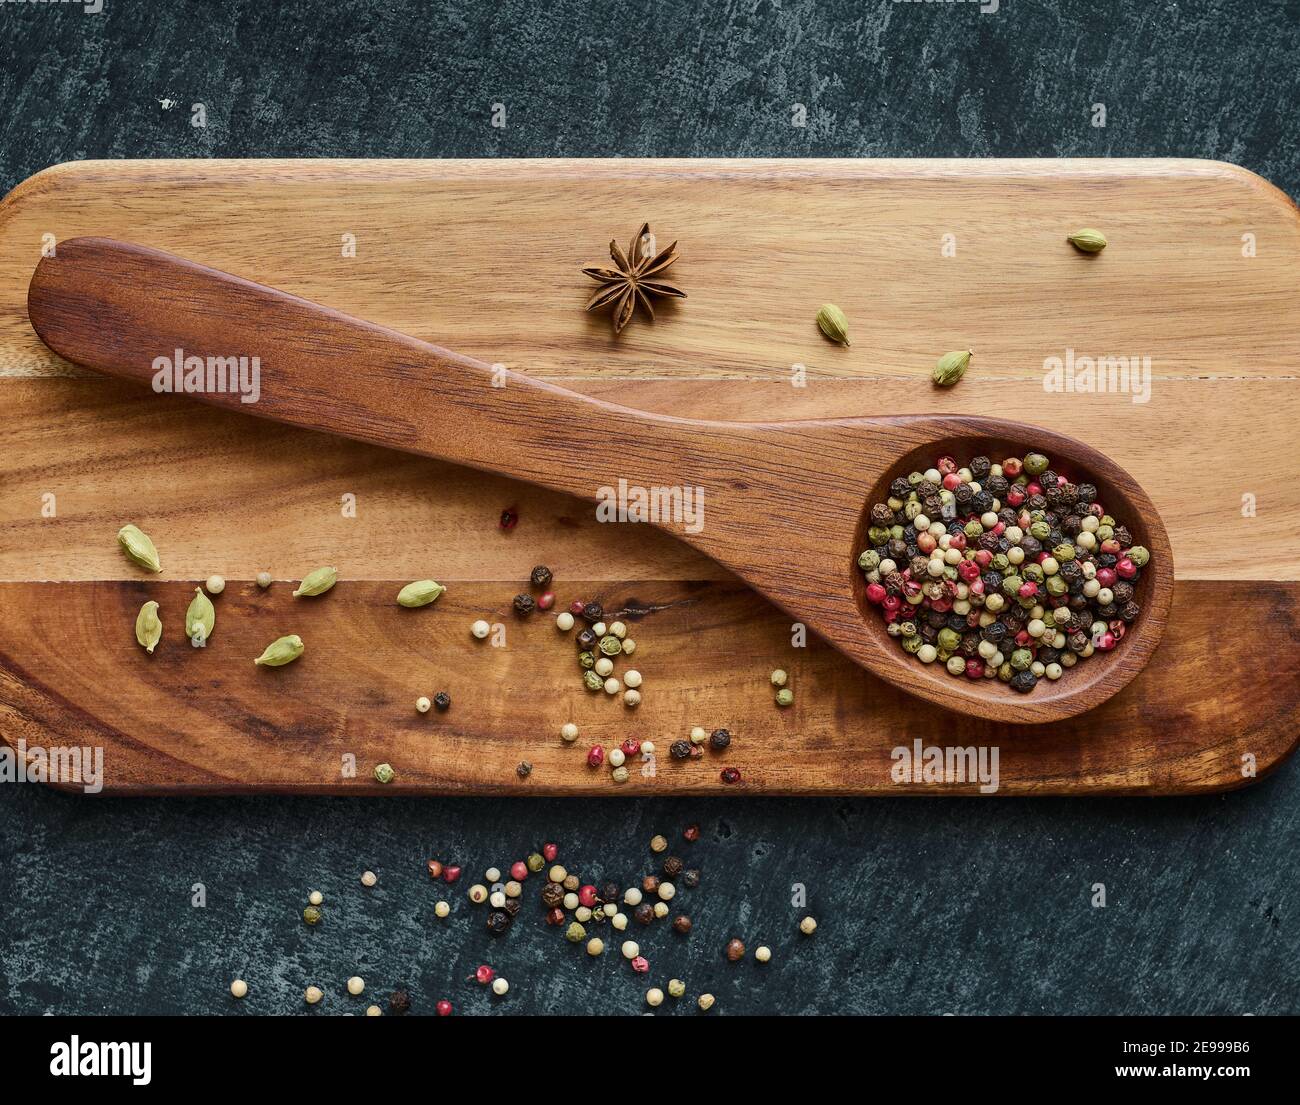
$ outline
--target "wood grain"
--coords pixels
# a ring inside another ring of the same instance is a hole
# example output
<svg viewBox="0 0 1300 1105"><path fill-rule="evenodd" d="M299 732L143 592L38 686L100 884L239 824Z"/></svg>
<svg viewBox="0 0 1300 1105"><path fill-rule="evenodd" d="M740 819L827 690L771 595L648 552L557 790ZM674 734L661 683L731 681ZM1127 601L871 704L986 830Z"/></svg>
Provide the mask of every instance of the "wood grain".
<svg viewBox="0 0 1300 1105"><path fill-rule="evenodd" d="M1165 627L1174 576L1165 527L1146 493L1108 457L1075 440L1013 421L971 417L916 416L751 423L689 420L637 411L486 364L176 255L110 239L76 237L39 263L30 283L27 308L32 326L50 348L74 363L158 389L161 360L164 388L230 410L502 474L593 501L630 487L644 495L676 495L677 509L640 518L700 549L862 666L907 692L973 716L1042 724L1095 707L1127 684L1155 652ZM1055 467L1096 486L1108 511L1124 521L1151 555L1134 596L1143 609L1118 648L1023 697L996 680L959 681L902 653L869 603L855 557L867 544L869 505L887 498L891 480L931 464L935 456L1021 456L1035 448L1046 452ZM262 366L237 386L223 375L251 364ZM609 447L591 449L589 427L599 425ZM204 363L228 365L205 385ZM200 376L191 389L187 369L193 361Z"/></svg>
<svg viewBox="0 0 1300 1105"><path fill-rule="evenodd" d="M621 404L684 417L747 420L923 413L998 414L1032 396L1034 422L1099 444L1146 488L1169 526L1180 580L1300 580L1292 520L1300 509L1292 428L1300 414L1293 290L1298 280L1296 210L1279 192L1243 170L1210 162L1109 160L1036 162L607 162L89 162L56 167L26 182L0 204L0 456L0 580L118 580L131 575L111 536L127 517L166 532L166 579L245 578L266 567L282 580L336 559L349 579L396 580L440 570L444 581L495 580L510 594L536 560L549 560L564 577L637 590L639 580L702 581L726 589L727 574L683 544L651 530L598 525L579 501L497 477L162 398L142 404L127 385L91 378L47 353L27 324L24 296L45 235L103 234L179 251L487 360ZM581 314L590 283L577 271L644 220L683 242L676 272L691 298L650 326L637 320L616 341L605 319ZM1215 698L1151 705L1177 758L1216 764L1231 733L1214 713L1221 700L1252 734L1272 715L1281 733L1294 730L1295 673L1265 682L1225 669L1202 681ZM1148 745L1112 777L1099 770L1113 752L1077 735L1073 756L1058 748L1034 793L1083 793L1118 780L1144 794L1235 785L1230 771L1162 774L1159 745ZM1148 404L1123 395L1046 395L1041 386L1045 357L1081 352L1150 354L1154 379ZM825 738L840 755L805 761L803 786L834 784L862 793L847 742ZM976 348L974 364L959 388L938 392L923 383L936 354L958 343ZM849 312L855 345L845 351L821 341L810 319L825 298ZM1090 223L1112 240L1099 267L1061 247L1067 230ZM1178 616L1189 587L1178 584L1167 652L1180 640ZM517 531L501 533L495 518L509 504L521 512ZM606 793L606 783L577 779L574 793ZM957 257L940 258L940 237L956 234ZM340 256L341 234L357 235L357 257ZM749 622L733 626L733 647L747 649ZM356 517L340 516L342 494L356 494ZM790 386L793 364L807 367L807 387ZM57 496L57 518L40 514L46 493ZM1244 233L1255 234L1258 256L1242 257ZM1295 624L1266 615L1286 640ZM23 732L40 732L40 716L26 715ZM1156 674L1150 669L1106 711ZM200 734L217 721L193 717ZM1254 695L1255 714L1236 713Z"/></svg>
<svg viewBox="0 0 1300 1105"><path fill-rule="evenodd" d="M1224 608L1282 641L1300 633L1300 587L1293 584L1179 583L1162 657L1109 702L1075 719L1039 728L954 718L874 678L816 639L792 649L788 619L740 584L639 581L636 585L558 581L560 598L597 597L629 622L644 683L644 702L635 710L581 688L571 635L559 634L548 617L519 622L510 611L511 587L484 583L454 585L434 606L410 612L392 603L400 582L344 582L317 600L292 599L286 584L263 591L248 582L232 582L217 600L216 630L206 649L192 649L179 628L193 588L184 583L0 583L0 731L31 746L98 745L104 748L105 793L515 793L567 795L750 793L810 795L978 794L979 781L894 781L894 749L922 745L998 748L999 794L1192 794L1246 785L1243 756L1263 775L1289 755L1300 735L1300 650L1282 650L1269 673L1269 709L1260 709L1262 687L1243 677L1238 643L1214 628ZM638 763L622 786L584 762L591 743L610 747L631 736L656 742L655 775L643 776ZM732 729L728 753L678 763L667 748L696 725ZM150 596L160 601L165 640L150 658L132 638L135 610ZM251 661L274 636L298 632L308 646L300 661L280 669L256 668ZM767 675L775 665L789 670L795 705L776 708ZM480 616L505 626L504 648L472 638L468 624ZM448 713L416 714L414 699L444 688L453 698ZM377 762L392 763L397 779L383 788L371 776ZM580 739L570 746L557 733L568 720L580 725ZM742 783L728 787L719 780L723 765L741 769ZM526 781L514 769L523 758L534 766ZM355 757L355 777L343 776L344 756Z"/></svg>

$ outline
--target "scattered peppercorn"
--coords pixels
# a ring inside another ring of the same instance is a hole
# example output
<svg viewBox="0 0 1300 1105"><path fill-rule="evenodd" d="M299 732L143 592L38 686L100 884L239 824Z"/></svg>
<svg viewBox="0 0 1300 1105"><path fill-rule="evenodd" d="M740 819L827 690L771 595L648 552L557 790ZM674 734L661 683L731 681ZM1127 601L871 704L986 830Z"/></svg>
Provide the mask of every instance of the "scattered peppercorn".
<svg viewBox="0 0 1300 1105"><path fill-rule="evenodd" d="M688 934L692 928L692 921L686 914L679 914L673 919L672 926L675 932L683 935Z"/></svg>
<svg viewBox="0 0 1300 1105"><path fill-rule="evenodd" d="M804 935L811 935L817 930L817 921L811 916L806 916L800 921L799 928Z"/></svg>
<svg viewBox="0 0 1300 1105"><path fill-rule="evenodd" d="M721 781L725 784L734 784L741 781L741 773L739 769L734 767L727 767L722 770L720 774Z"/></svg>
<svg viewBox="0 0 1300 1105"><path fill-rule="evenodd" d="M652 923L655 918L653 905L644 902L638 905L634 911L633 916L636 921L643 925L648 925Z"/></svg>
<svg viewBox="0 0 1300 1105"><path fill-rule="evenodd" d="M500 528L507 531L511 530L517 525L518 519L517 511L512 506L502 511L500 516L499 523Z"/></svg>
<svg viewBox="0 0 1300 1105"><path fill-rule="evenodd" d="M522 617L525 617L532 614L536 607L535 599L529 594L525 593L521 593L516 595L513 601L513 607L516 614Z"/></svg>
<svg viewBox="0 0 1300 1105"><path fill-rule="evenodd" d="M693 842L698 840L700 836L700 831L699 826L693 824L684 829L683 834L684 839L689 842Z"/></svg>
<svg viewBox="0 0 1300 1105"><path fill-rule="evenodd" d="M670 753L673 759L682 760L690 758L692 749L692 745L687 740L677 740L672 743L670 747Z"/></svg>
<svg viewBox="0 0 1300 1105"><path fill-rule="evenodd" d="M738 961L744 957L746 949L744 944L739 938L732 938L726 946L725 953L728 960L732 962Z"/></svg>
<svg viewBox="0 0 1300 1105"><path fill-rule="evenodd" d="M551 569L544 565L538 565L532 569L530 576L530 580L533 586L540 588L547 588L552 583L553 577Z"/></svg>
<svg viewBox="0 0 1300 1105"><path fill-rule="evenodd" d="M697 1000L697 1006L703 1012L708 1012L713 1006L715 1002L714 996L708 993L704 993L699 996Z"/></svg>
<svg viewBox="0 0 1300 1105"><path fill-rule="evenodd" d="M451 706L451 698L447 692L443 691L436 693L433 700L434 707L439 711L446 711Z"/></svg>
<svg viewBox="0 0 1300 1105"><path fill-rule="evenodd" d="M709 742L712 748L716 751L720 751L726 749L729 745L731 741L731 735L728 729L722 728L713 730L709 738Z"/></svg>
<svg viewBox="0 0 1300 1105"><path fill-rule="evenodd" d="M684 863L679 857L673 856L669 856L664 861L662 867L663 874L666 878L675 879L681 874L684 869Z"/></svg>
<svg viewBox="0 0 1300 1105"><path fill-rule="evenodd" d="M521 778L527 778L531 773L533 768L531 763L525 760L520 762L516 768L517 775Z"/></svg>
<svg viewBox="0 0 1300 1105"><path fill-rule="evenodd" d="M391 995L388 1002L390 1014L399 1015L404 1015L410 1012L412 1002L409 992L402 988L397 988Z"/></svg>
<svg viewBox="0 0 1300 1105"><path fill-rule="evenodd" d="M683 874L681 880L686 887L692 889L698 887L701 877L699 869L688 869Z"/></svg>
<svg viewBox="0 0 1300 1105"><path fill-rule="evenodd" d="M322 916L322 911L314 906L310 905L304 908L302 915L304 922L310 926L314 926L318 924Z"/></svg>
<svg viewBox="0 0 1300 1105"><path fill-rule="evenodd" d="M600 622L603 614L603 608L599 602L592 601L582 605L581 611L576 612L586 621L590 624Z"/></svg>
<svg viewBox="0 0 1300 1105"><path fill-rule="evenodd" d="M446 999L442 999L436 1003L436 1011L438 1016L448 1016L452 1014L453 1010L452 1003Z"/></svg>
<svg viewBox="0 0 1300 1105"><path fill-rule="evenodd" d="M509 928L513 919L510 913L501 908L489 912L486 919L486 926L489 933L494 936L503 935Z"/></svg>

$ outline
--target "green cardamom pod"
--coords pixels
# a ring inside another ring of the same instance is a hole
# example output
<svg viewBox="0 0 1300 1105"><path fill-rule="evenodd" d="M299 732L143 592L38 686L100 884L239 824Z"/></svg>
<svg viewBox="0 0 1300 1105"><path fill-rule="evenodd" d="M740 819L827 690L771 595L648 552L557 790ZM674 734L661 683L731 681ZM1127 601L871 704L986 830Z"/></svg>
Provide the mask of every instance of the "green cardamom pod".
<svg viewBox="0 0 1300 1105"><path fill-rule="evenodd" d="M963 377L972 357L972 350L948 352L939 359L932 372L933 382L937 385L946 387L954 385Z"/></svg>
<svg viewBox="0 0 1300 1105"><path fill-rule="evenodd" d="M155 572L162 572L158 554L153 542L149 537L134 525L129 524L122 527L118 532L118 540L127 557L140 566Z"/></svg>
<svg viewBox="0 0 1300 1105"><path fill-rule="evenodd" d="M838 306L831 304L824 304L817 313L816 318L817 324L825 336L835 342L849 347L847 318Z"/></svg>
<svg viewBox="0 0 1300 1105"><path fill-rule="evenodd" d="M268 646L261 656L254 661L256 665L261 665L277 667L287 664L295 660L303 654L305 647L301 638L296 635L287 635L278 639Z"/></svg>
<svg viewBox="0 0 1300 1105"><path fill-rule="evenodd" d="M211 636L215 622L215 608L200 586L195 589L195 596L191 601L186 613L185 626L186 635L193 641L206 642Z"/></svg>
<svg viewBox="0 0 1300 1105"><path fill-rule="evenodd" d="M1081 251L1088 253L1097 253L1103 250L1107 244L1107 240L1101 232L1090 228L1085 228L1075 232L1068 237L1069 242Z"/></svg>
<svg viewBox="0 0 1300 1105"><path fill-rule="evenodd" d="M433 580L421 580L409 584L402 588L397 597L397 603L403 607L414 608L425 606L437 600L447 588Z"/></svg>
<svg viewBox="0 0 1300 1105"><path fill-rule="evenodd" d="M142 605L136 619L135 632L138 643L151 654L161 639L162 631L162 624L158 614L159 604L155 601L148 601Z"/></svg>
<svg viewBox="0 0 1300 1105"><path fill-rule="evenodd" d="M337 570L333 567L322 567L311 572L304 577L298 588L291 594L295 597L320 595L333 587L337 581Z"/></svg>

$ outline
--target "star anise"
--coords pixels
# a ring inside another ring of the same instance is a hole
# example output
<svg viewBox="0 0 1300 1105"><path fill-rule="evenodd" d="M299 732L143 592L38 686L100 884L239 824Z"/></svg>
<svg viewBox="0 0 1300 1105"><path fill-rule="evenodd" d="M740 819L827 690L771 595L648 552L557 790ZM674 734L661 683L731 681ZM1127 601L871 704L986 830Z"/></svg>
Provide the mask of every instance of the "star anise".
<svg viewBox="0 0 1300 1105"><path fill-rule="evenodd" d="M616 241L610 241L610 255L616 267L596 266L584 267L582 272L601 284L585 307L589 311L613 305L613 321L616 334L631 320L638 302L653 321L654 313L651 298L657 296L685 298L687 294L671 283L653 278L675 263L677 241L653 256L646 249L650 226L646 222L633 238L625 254Z"/></svg>

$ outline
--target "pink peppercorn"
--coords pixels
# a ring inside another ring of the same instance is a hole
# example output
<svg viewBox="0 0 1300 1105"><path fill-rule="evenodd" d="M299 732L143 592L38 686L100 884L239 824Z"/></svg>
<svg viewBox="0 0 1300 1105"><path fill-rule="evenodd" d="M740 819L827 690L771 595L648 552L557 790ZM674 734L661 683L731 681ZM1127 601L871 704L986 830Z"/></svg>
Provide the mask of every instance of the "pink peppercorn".
<svg viewBox="0 0 1300 1105"><path fill-rule="evenodd" d="M538 598L536 602L537 608L543 610L549 610L554 605L555 599L554 591L544 591Z"/></svg>
<svg viewBox="0 0 1300 1105"><path fill-rule="evenodd" d="M1112 538L1102 542L1100 546L1100 553L1109 555L1116 556L1121 552L1121 544L1116 540Z"/></svg>
<svg viewBox="0 0 1300 1105"><path fill-rule="evenodd" d="M462 870L460 866L448 865L443 868L443 877L445 882L452 883L458 879Z"/></svg>
<svg viewBox="0 0 1300 1105"><path fill-rule="evenodd" d="M878 583L872 583L867 585L866 590L866 597L868 601L874 604L879 604L883 602L887 594L884 586Z"/></svg>
<svg viewBox="0 0 1300 1105"><path fill-rule="evenodd" d="M1014 479L1020 475L1022 467L1021 459L1012 457L1005 460L1002 465L1003 475L1010 479Z"/></svg>
<svg viewBox="0 0 1300 1105"><path fill-rule="evenodd" d="M1122 557L1116 564L1114 570L1116 575L1124 579L1132 579L1137 573L1137 568L1133 561L1127 557Z"/></svg>
<svg viewBox="0 0 1300 1105"><path fill-rule="evenodd" d="M1116 580L1116 571L1110 568L1103 567L1098 569L1095 577L1098 584L1102 587L1112 588Z"/></svg>
<svg viewBox="0 0 1300 1105"><path fill-rule="evenodd" d="M963 581L968 583L977 580L980 574L979 564L972 560L962 560L958 565L958 574Z"/></svg>
<svg viewBox="0 0 1300 1105"><path fill-rule="evenodd" d="M628 738L622 742L620 747L625 756L631 757L637 755L640 750L640 741L634 738Z"/></svg>
<svg viewBox="0 0 1300 1105"><path fill-rule="evenodd" d="M1102 651L1108 651L1114 648L1116 643L1116 637L1114 633L1109 630L1099 635L1095 646Z"/></svg>
<svg viewBox="0 0 1300 1105"><path fill-rule="evenodd" d="M741 773L739 769L734 767L727 767L722 770L720 774L721 781L726 784L731 784L738 783L741 779Z"/></svg>
<svg viewBox="0 0 1300 1105"><path fill-rule="evenodd" d="M585 609L585 603L579 600L576 600L570 604L569 611L572 614L576 617L580 617L583 613Z"/></svg>
<svg viewBox="0 0 1300 1105"><path fill-rule="evenodd" d="M548 842L543 845L542 852L545 859L549 862L554 861L558 854L558 845L554 843Z"/></svg>
<svg viewBox="0 0 1300 1105"><path fill-rule="evenodd" d="M475 975L476 979L479 984L485 985L491 982L495 976L495 971L490 965L480 965L476 970Z"/></svg>
<svg viewBox="0 0 1300 1105"><path fill-rule="evenodd" d="M588 908L592 908L596 905L598 898L596 887L593 885L582 885L578 892L579 901L580 905Z"/></svg>
<svg viewBox="0 0 1300 1105"><path fill-rule="evenodd" d="M632 969L637 973L647 973L649 969L649 965L648 961L645 957L638 955L631 960Z"/></svg>
<svg viewBox="0 0 1300 1105"><path fill-rule="evenodd" d="M937 542L934 536L927 531L918 535L916 542L919 550L924 553L928 554L934 551L937 546Z"/></svg>
<svg viewBox="0 0 1300 1105"><path fill-rule="evenodd" d="M972 658L966 661L965 670L965 675L970 679L975 680L983 677L985 668L981 660Z"/></svg>
<svg viewBox="0 0 1300 1105"><path fill-rule="evenodd" d="M942 484L943 488L950 491L954 491L962 482L961 478L955 473L949 473L943 476Z"/></svg>
<svg viewBox="0 0 1300 1105"><path fill-rule="evenodd" d="M967 539L964 533L950 534L949 547L963 552L967 546Z"/></svg>
<svg viewBox="0 0 1300 1105"><path fill-rule="evenodd" d="M900 597L896 595L887 595L881 604L886 612L895 612L900 609L902 601Z"/></svg>
<svg viewBox="0 0 1300 1105"><path fill-rule="evenodd" d="M1034 597L1037 593L1037 585L1031 581L1025 581L1020 587L1017 593L1022 598L1029 598Z"/></svg>
<svg viewBox="0 0 1300 1105"><path fill-rule="evenodd" d="M516 881L524 881L528 876L529 872L525 861L516 861L511 868L511 877Z"/></svg>
<svg viewBox="0 0 1300 1105"><path fill-rule="evenodd" d="M1007 493L1007 504L1013 507L1018 506L1025 501L1025 495L1023 489L1017 486L1009 489Z"/></svg>
<svg viewBox="0 0 1300 1105"><path fill-rule="evenodd" d="M449 1000L443 999L436 1003L436 1009L438 1016L450 1016L454 1008Z"/></svg>
<svg viewBox="0 0 1300 1105"><path fill-rule="evenodd" d="M936 469L944 476L956 473L958 467L955 460L949 456L944 456L939 458L936 464Z"/></svg>
<svg viewBox="0 0 1300 1105"><path fill-rule="evenodd" d="M1042 493L1041 485L1031 481L1025 487L1025 494L1031 497Z"/></svg>
<svg viewBox="0 0 1300 1105"><path fill-rule="evenodd" d="M603 764L605 757L604 748L598 744L592 746L587 755L587 762L589 767L596 768Z"/></svg>

